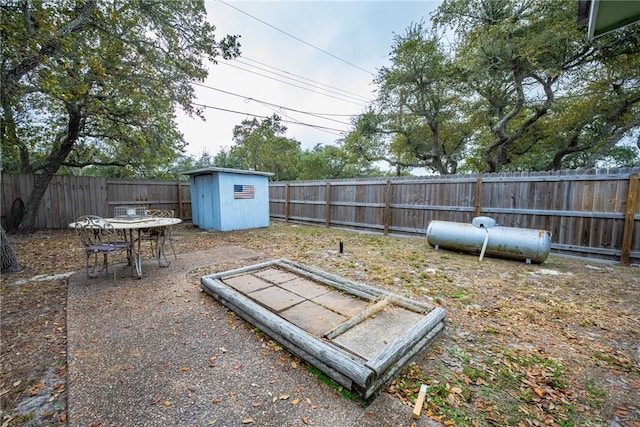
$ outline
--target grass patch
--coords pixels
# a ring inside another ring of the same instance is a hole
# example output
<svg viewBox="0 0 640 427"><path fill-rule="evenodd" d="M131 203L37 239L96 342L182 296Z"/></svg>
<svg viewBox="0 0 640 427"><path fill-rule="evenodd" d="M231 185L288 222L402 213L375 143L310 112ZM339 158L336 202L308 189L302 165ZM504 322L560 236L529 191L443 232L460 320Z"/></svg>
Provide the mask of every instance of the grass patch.
<svg viewBox="0 0 640 427"><path fill-rule="evenodd" d="M306 367L307 371L317 377L320 381L328 386L345 399L356 402L363 406L367 404L366 400L344 388L328 376L318 369L311 365L307 364Z"/></svg>

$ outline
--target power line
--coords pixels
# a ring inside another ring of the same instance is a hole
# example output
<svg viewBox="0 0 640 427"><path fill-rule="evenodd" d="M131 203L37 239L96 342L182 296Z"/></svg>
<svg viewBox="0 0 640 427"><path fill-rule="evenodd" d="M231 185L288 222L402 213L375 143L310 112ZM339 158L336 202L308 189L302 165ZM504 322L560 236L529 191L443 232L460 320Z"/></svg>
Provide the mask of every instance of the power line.
<svg viewBox="0 0 640 427"><path fill-rule="evenodd" d="M340 124L351 125L351 123L346 122L330 118L331 117L322 117L325 115L331 116L332 114L317 113L304 111L283 106L254 98L242 95L232 92L214 87L202 84L197 83L193 83L193 85L201 87L219 92L244 99L254 101L265 106L274 107L280 109L294 112L308 115L319 118L323 120L332 121ZM355 115L339 115L342 116L348 117L352 117ZM337 116L334 113L333 116Z"/></svg>
<svg viewBox="0 0 640 427"><path fill-rule="evenodd" d="M318 89L344 97L349 99L349 98L357 102L368 102L369 100L359 95L352 95L338 88L332 89L328 89L321 86L329 86L309 79L301 78L305 80L296 79L285 74L281 74L270 70L266 68L255 65L236 59L234 62L238 62L244 65L281 77ZM303 80L311 81L313 83L308 83Z"/></svg>
<svg viewBox="0 0 640 427"><path fill-rule="evenodd" d="M219 62L222 64L254 74L282 83L315 93L321 95L339 100L345 102L360 106L366 106L361 103L324 93L320 92L298 85L285 81L266 75L250 70L225 62Z"/></svg>
<svg viewBox="0 0 640 427"><path fill-rule="evenodd" d="M299 38L264 21L222 0L218 0L223 4L244 14L292 38L323 53L366 73L370 75L374 76L374 73L339 57Z"/></svg>
<svg viewBox="0 0 640 427"><path fill-rule="evenodd" d="M333 86L320 82L313 80L297 74L289 72L253 59L246 56L242 56L241 58L261 65L270 68L277 70L283 73L291 75L326 87L330 88L361 98L367 102L369 101L369 99L353 92Z"/></svg>
<svg viewBox="0 0 640 427"><path fill-rule="evenodd" d="M237 114L258 118L267 119L271 117L267 116L259 115L256 114L234 110L203 104L193 103L193 105L204 108L227 112ZM347 132L347 131L340 129L333 128L301 122L296 120L294 121L289 120L288 123L293 124L309 127L319 130L324 131L332 131L328 133L336 132L339 136Z"/></svg>

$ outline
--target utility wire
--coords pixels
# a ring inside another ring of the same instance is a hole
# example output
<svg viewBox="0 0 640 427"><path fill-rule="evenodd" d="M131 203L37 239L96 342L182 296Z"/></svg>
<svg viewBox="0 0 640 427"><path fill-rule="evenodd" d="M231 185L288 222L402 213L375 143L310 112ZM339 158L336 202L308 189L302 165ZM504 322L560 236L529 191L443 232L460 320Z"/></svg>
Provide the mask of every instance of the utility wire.
<svg viewBox="0 0 640 427"><path fill-rule="evenodd" d="M366 106L361 103L324 93L320 92L298 85L285 81L277 79L273 77L266 75L250 70L225 62L221 62L219 63L254 74L282 83L286 84L321 95L339 100L345 102L346 102L363 107Z"/></svg>
<svg viewBox="0 0 640 427"><path fill-rule="evenodd" d="M352 95L356 97L361 98L367 102L369 101L369 99L353 92L333 86L320 82L313 80L297 74L289 72L273 66L253 59L246 56L242 56L241 58L248 61L253 62L258 64L281 72L290 75L312 82L330 88Z"/></svg>
<svg viewBox="0 0 640 427"><path fill-rule="evenodd" d="M308 115L319 118L325 120L335 122L340 124L351 125L350 123L328 117L322 117L325 115L332 115L330 114L316 113L304 111L283 106L254 98L242 95L214 87L202 84L197 83L193 83L194 86L197 86L212 90L226 94L248 100L254 101L270 108L277 108L281 110L285 110ZM342 115L341 116L352 117L355 115Z"/></svg>
<svg viewBox="0 0 640 427"><path fill-rule="evenodd" d="M311 47L344 63L349 65L370 75L375 76L372 72L339 57L333 54L303 40L293 35L270 24L265 21L258 18L222 0L218 0L223 4L244 14L288 36L306 45Z"/></svg>
<svg viewBox="0 0 640 427"><path fill-rule="evenodd" d="M237 59L233 61L250 67L276 75L276 76L291 80L311 87L317 89L343 97L349 99L349 98L357 102L368 102L369 100L365 98L358 95L354 96L346 93L346 92L339 89L337 91L333 89L328 89L321 86L328 86L317 82L307 79L302 80L291 77L285 74L281 74L277 72L269 70L269 69L248 63ZM308 80L314 83L308 83L303 80Z"/></svg>
<svg viewBox="0 0 640 427"><path fill-rule="evenodd" d="M193 103L193 105L204 108L222 111L237 114L259 118L266 119L271 117L266 116L234 110L202 104L197 103ZM340 136L348 131L340 129L333 128L317 125L306 123L298 121L288 121L292 124L295 124L310 127L319 130L337 132Z"/></svg>

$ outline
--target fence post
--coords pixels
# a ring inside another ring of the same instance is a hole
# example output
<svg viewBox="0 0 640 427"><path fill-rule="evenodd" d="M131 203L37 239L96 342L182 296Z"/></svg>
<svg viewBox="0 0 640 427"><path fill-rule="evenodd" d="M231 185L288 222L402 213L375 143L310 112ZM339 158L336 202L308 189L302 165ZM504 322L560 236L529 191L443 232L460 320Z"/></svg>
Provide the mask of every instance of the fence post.
<svg viewBox="0 0 640 427"><path fill-rule="evenodd" d="M289 196L290 188L288 183L286 183L285 186L285 193L284 195L285 199L284 214L285 218L285 222L289 222Z"/></svg>
<svg viewBox="0 0 640 427"><path fill-rule="evenodd" d="M325 225L327 228L330 227L330 204L331 200L330 196L331 186L329 182L326 183L325 194Z"/></svg>
<svg viewBox="0 0 640 427"><path fill-rule="evenodd" d="M638 192L639 175L636 173L630 175L629 181L627 202L625 216L620 264L624 266L629 266L630 262L630 255L633 233L634 224L635 208Z"/></svg>
<svg viewBox="0 0 640 427"><path fill-rule="evenodd" d="M390 224L390 215L391 193L391 180L387 180L386 186L385 197L384 220L384 235L388 235Z"/></svg>
<svg viewBox="0 0 640 427"><path fill-rule="evenodd" d="M177 188L178 208L178 212L179 212L177 216L178 218L182 218L183 212L182 196L181 191L181 184L179 180L177 182Z"/></svg>
<svg viewBox="0 0 640 427"><path fill-rule="evenodd" d="M482 176L478 176L475 191L475 215L476 217L480 216L481 212L482 204L482 187L483 185Z"/></svg>

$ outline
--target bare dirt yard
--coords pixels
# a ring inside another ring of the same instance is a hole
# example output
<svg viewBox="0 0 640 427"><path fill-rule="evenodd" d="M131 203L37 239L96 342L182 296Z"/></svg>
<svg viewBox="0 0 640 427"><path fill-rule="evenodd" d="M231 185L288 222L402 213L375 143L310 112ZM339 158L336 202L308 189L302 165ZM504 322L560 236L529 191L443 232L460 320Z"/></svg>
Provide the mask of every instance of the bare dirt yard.
<svg viewBox="0 0 640 427"><path fill-rule="evenodd" d="M300 262L354 280L417 299L433 301L447 309L447 323L443 332L426 351L417 357L384 392L412 406L421 384L428 385L423 414L447 426L617 426L640 427L640 269L554 257L539 265L489 258L479 261L477 256L432 249L423 238L393 237L336 229L273 222L269 228L224 233L204 231L185 223L174 230L174 247L179 254L233 245ZM0 393L2 400L2 426L66 424L66 324L67 274L81 268L84 259L72 230L48 230L28 236L9 236L24 271L1 277L1 339ZM340 241L344 246L344 254L338 251Z"/></svg>

